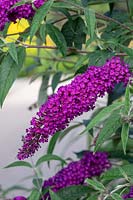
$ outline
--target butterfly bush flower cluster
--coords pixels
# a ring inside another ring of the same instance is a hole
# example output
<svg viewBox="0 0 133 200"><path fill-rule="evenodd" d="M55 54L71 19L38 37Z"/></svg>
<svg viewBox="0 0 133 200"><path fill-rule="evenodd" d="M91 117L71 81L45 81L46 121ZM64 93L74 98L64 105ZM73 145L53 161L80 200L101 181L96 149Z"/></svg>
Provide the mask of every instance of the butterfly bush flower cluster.
<svg viewBox="0 0 133 200"><path fill-rule="evenodd" d="M116 84L122 82L126 85L129 81L130 73L128 67L128 65L123 62L119 57L114 57L111 59L106 61L106 63L101 67L92 66L88 68L86 72L80 75L78 75L73 79L71 83L65 86L61 86L58 90L56 94L50 96L46 102L40 107L39 111L36 116L32 118L31 123L31 127L26 130L26 135L22 138L23 144L22 148L19 151L17 156L19 160L22 160L29 157L34 155L35 151L39 149L41 143L47 142L49 136L54 134L58 131L60 131L64 129L68 126L70 121L74 119L75 117L80 116L83 112L87 112L95 107L95 103L98 97L103 97L106 92L111 92Z"/></svg>
<svg viewBox="0 0 133 200"><path fill-rule="evenodd" d="M128 194L125 194L122 196L124 200L125 199L133 198L133 186L131 186L130 191Z"/></svg>
<svg viewBox="0 0 133 200"><path fill-rule="evenodd" d="M103 172L111 167L111 164L109 160L108 161L108 156L106 152L96 152L95 154L92 152L88 152L84 154L84 156L78 161L72 162L68 164L68 166L62 169L54 176L44 181L43 188L45 188L49 187L55 192L56 192L62 188L73 185L83 185L85 181L86 178L91 178L95 176L100 176ZM44 196L45 198L43 199L50 199L49 193L48 193Z"/></svg>
<svg viewBox="0 0 133 200"><path fill-rule="evenodd" d="M12 7L18 2L22 0L0 0L0 28L1 32L3 30L6 23L9 22L16 22L17 19L25 18L26 19L30 19L35 13L35 8L38 8L43 5L46 0L34 0L33 5L32 4L30 1L27 1L26 4L15 7L12 10Z"/></svg>
<svg viewBox="0 0 133 200"><path fill-rule="evenodd" d="M17 196L12 199L14 200L28 200L23 196Z"/></svg>

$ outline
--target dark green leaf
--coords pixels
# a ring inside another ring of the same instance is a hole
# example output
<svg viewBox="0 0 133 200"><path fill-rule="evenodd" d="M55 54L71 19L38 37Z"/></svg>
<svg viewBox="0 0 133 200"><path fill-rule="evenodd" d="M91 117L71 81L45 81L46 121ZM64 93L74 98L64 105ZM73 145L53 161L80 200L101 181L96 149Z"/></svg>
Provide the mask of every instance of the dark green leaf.
<svg viewBox="0 0 133 200"><path fill-rule="evenodd" d="M33 37L36 33L38 29L41 24L42 21L45 17L49 11L54 1L55 0L50 0L46 2L45 1L44 5L41 6L36 12L33 18L30 31L30 41L31 41Z"/></svg>
<svg viewBox="0 0 133 200"><path fill-rule="evenodd" d="M9 53L15 62L18 64L18 60L17 51L15 43L7 43L7 45L9 49L8 48Z"/></svg>
<svg viewBox="0 0 133 200"><path fill-rule="evenodd" d="M86 39L86 35L85 33L86 29L84 21L81 17L76 17L78 18L70 19L62 26L62 32L66 40L68 48L69 47L74 47L80 49L82 48L82 44L84 44Z"/></svg>
<svg viewBox="0 0 133 200"><path fill-rule="evenodd" d="M43 163L48 161L55 160L59 161L63 164L67 164L65 163L67 162L60 157L56 155L50 154L46 154L48 155L45 155L39 158L36 163L36 167Z"/></svg>
<svg viewBox="0 0 133 200"><path fill-rule="evenodd" d="M60 135L60 132L57 132L57 133L53 135L49 143L48 150L47 149L47 154L52 154L54 150L56 143Z"/></svg>
<svg viewBox="0 0 133 200"><path fill-rule="evenodd" d="M52 88L53 92L54 92L61 78L62 74L62 72L56 72L58 73L54 74L52 81Z"/></svg>
<svg viewBox="0 0 133 200"><path fill-rule="evenodd" d="M103 126L102 130L100 132L96 141L95 151L97 151L97 150L101 144L113 134L114 134L116 130L120 127L121 127L122 124L120 112L119 114L118 110L114 111L112 113L104 123Z"/></svg>
<svg viewBox="0 0 133 200"><path fill-rule="evenodd" d="M47 31L47 32L50 36L51 38L57 46L64 57L66 54L67 47L65 39L63 35L59 29L53 25L52 24L48 24L46 25Z"/></svg>
<svg viewBox="0 0 133 200"><path fill-rule="evenodd" d="M10 55L11 54L6 54L8 55L4 57L0 66L0 101L1 107L7 94L14 81L17 77L17 76L19 73L23 65L24 60L25 56L25 48L21 47L20 46L17 50L18 58L18 66L15 62Z"/></svg>
<svg viewBox="0 0 133 200"><path fill-rule="evenodd" d="M125 96L125 105L124 103L125 107L125 112L124 113L128 115L128 114L130 107L130 90L129 86L127 86Z"/></svg>
<svg viewBox="0 0 133 200"><path fill-rule="evenodd" d="M40 26L40 30L39 31L42 42L44 42L45 44L46 40L46 25L45 24L41 24Z"/></svg>
<svg viewBox="0 0 133 200"><path fill-rule="evenodd" d="M57 192L57 195L63 200L75 200L79 199L89 193L89 189L88 186L78 185L76 186L70 186L62 189Z"/></svg>
<svg viewBox="0 0 133 200"><path fill-rule="evenodd" d="M30 163L23 161L18 161L14 162L6 166L5 168L18 167L27 167L32 168L32 165Z"/></svg>
<svg viewBox="0 0 133 200"><path fill-rule="evenodd" d="M39 106L46 102L47 98L47 90L49 81L49 77L50 77L49 73L47 73L42 77L42 81L39 91L38 100L38 104Z"/></svg>

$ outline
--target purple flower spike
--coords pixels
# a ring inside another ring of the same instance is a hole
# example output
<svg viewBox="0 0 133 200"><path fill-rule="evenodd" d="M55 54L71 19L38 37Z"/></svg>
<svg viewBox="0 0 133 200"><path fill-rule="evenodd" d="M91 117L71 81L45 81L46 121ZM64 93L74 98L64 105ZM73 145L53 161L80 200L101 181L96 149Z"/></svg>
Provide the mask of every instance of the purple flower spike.
<svg viewBox="0 0 133 200"><path fill-rule="evenodd" d="M86 72L80 75L77 75L71 83L65 86L59 88L56 94L52 95L48 98L47 102L42 105L37 113L36 117L33 117L31 121L31 127L26 130L27 134L22 140L23 141L23 145L21 149L19 149L18 157L19 161L34 155L35 151L39 149L41 143L47 142L49 136L54 134L58 131L65 129L74 118L81 115L83 113L95 108L95 103L98 97L103 97L106 92L111 92L115 86L115 84L123 82L126 85L128 82L131 75L128 68L128 65L123 62L119 57L114 57L111 59L106 61L105 65L101 67L97 67L93 66L89 67Z"/></svg>
<svg viewBox="0 0 133 200"><path fill-rule="evenodd" d="M121 197L124 199L126 199L133 198L133 186L130 187L130 192L127 194L125 194Z"/></svg>
<svg viewBox="0 0 133 200"><path fill-rule="evenodd" d="M24 19L29 19L33 17L35 13L35 9L34 11L32 4L29 2L23 5L15 7L12 10L12 7L18 2L22 0L0 0L0 28L1 32L3 30L6 23L9 22L13 22L15 23L17 19L26 18ZM35 0L33 4L34 4L35 8L38 8L43 5L46 0Z"/></svg>
<svg viewBox="0 0 133 200"><path fill-rule="evenodd" d="M16 196L18 197L14 197L13 200L27 200L25 197L21 196Z"/></svg>
<svg viewBox="0 0 133 200"><path fill-rule="evenodd" d="M64 188L73 185L83 185L86 178L91 178L95 176L99 176L105 171L109 168L111 167L111 165L108 159L107 153L103 152L97 152L94 154L93 152L89 152L84 155L82 159L78 161L72 162L66 167L62 169L54 176L44 181L43 188L45 188L49 187L55 192L56 192L62 188ZM50 197L48 192L44 197L45 200L48 198L48 200L50 200Z"/></svg>

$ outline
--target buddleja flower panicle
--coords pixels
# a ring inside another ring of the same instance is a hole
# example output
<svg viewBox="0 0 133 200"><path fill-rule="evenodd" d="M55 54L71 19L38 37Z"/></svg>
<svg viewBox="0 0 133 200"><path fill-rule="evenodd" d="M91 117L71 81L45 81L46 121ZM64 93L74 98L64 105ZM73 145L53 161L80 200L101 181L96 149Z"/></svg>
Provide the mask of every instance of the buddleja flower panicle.
<svg viewBox="0 0 133 200"><path fill-rule="evenodd" d="M54 175L56 176L51 177L47 180L44 181L43 188L45 188L49 187L55 192L63 188L74 185L81 185L85 184L85 179L87 178L91 178L95 176L99 176L105 171L111 167L111 164L109 160L108 159L108 154L105 152L95 152L97 153L90 152L86 152L83 157L79 161L75 161L68 164L68 166L62 169L58 172ZM47 193L44 197L44 199L51 199L49 195L49 193Z"/></svg>
<svg viewBox="0 0 133 200"><path fill-rule="evenodd" d="M34 155L35 151L39 149L41 143L47 142L50 135L52 136L54 134L58 131L64 130L75 117L80 116L83 112L87 112L90 110L94 109L96 101L98 97L103 97L106 92L111 92L115 86L115 84L123 82L126 85L128 82L131 75L128 68L128 65L123 62L119 57L114 57L111 59L106 61L106 63L101 67L92 66L88 68L86 72L82 74L78 75L73 79L71 83L65 86L61 86L58 90L56 94L53 95L48 98L47 102L42 105L36 115L31 121L31 127L26 130L26 135L23 141L23 145L18 154L18 159L24 159Z"/></svg>

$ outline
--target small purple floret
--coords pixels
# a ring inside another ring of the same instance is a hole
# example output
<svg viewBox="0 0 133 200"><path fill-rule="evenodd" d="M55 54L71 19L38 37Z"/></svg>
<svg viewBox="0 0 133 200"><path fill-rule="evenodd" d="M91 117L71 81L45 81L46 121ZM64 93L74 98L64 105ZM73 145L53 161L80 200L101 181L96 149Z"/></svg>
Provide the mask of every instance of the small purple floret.
<svg viewBox="0 0 133 200"><path fill-rule="evenodd" d="M31 127L26 130L27 134L23 137L22 142L23 140L23 145L21 149L19 149L18 158L20 160L33 156L36 151L40 148L40 143L47 142L50 135L52 136L57 132L65 129L74 118L81 115L84 112L94 109L96 101L98 97L103 97L106 92L111 92L115 86L115 84L123 82L125 86L128 82L131 75L128 68L128 65L123 62L119 57L114 57L111 59L106 61L106 63L102 67L98 67L92 66L88 68L86 72L80 75L77 75L71 83L65 86L59 88L56 94L52 95L48 98L47 102L42 105L37 113L36 117L33 117L31 121Z"/></svg>

